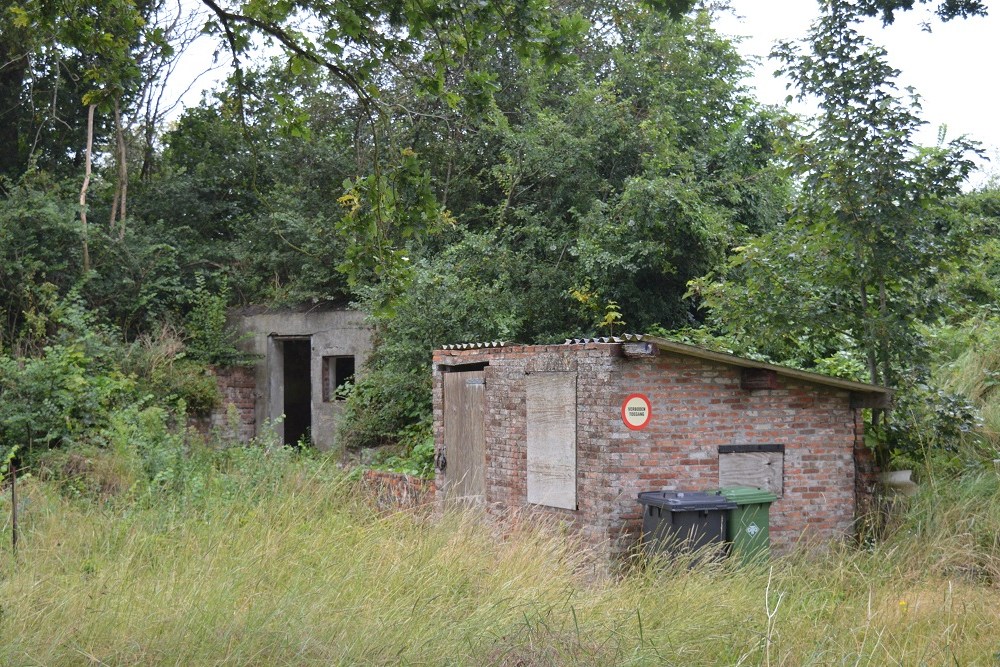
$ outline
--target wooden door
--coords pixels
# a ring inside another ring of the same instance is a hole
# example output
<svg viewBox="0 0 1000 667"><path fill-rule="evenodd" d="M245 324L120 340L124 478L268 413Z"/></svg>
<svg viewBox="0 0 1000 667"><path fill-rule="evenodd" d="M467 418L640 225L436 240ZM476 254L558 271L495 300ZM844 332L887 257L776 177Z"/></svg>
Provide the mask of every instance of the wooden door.
<svg viewBox="0 0 1000 667"><path fill-rule="evenodd" d="M485 501L485 437L484 424L485 402L485 374L483 370L452 372L443 374L444 386L444 443L447 460L445 492L447 499L480 502Z"/></svg>

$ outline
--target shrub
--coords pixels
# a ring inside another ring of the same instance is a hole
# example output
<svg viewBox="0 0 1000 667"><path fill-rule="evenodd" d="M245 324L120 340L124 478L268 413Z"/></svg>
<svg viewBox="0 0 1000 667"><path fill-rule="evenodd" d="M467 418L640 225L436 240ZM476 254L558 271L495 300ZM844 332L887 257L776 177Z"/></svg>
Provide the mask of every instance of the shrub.
<svg viewBox="0 0 1000 667"><path fill-rule="evenodd" d="M973 432L980 422L976 409L965 397L924 383L913 383L899 388L894 398L893 410L881 436L888 460L883 460L879 463L900 469L907 468L920 470L925 464L932 463L943 472L962 464L959 455L962 438Z"/></svg>
<svg viewBox="0 0 1000 667"><path fill-rule="evenodd" d="M432 479L435 473L434 458L434 439L430 423L426 420L404 429L401 435L401 443L404 448L404 454L387 456L384 460L376 462L371 468L410 475L426 479Z"/></svg>
<svg viewBox="0 0 1000 667"><path fill-rule="evenodd" d="M79 300L72 295L67 299L58 301L45 317L55 325L54 332L46 337L49 342L34 356L15 356L0 354L0 431L0 447L7 449L18 443L26 444L29 457L35 448L46 448L83 441L102 428L115 410L135 400L135 383L110 362L112 347L109 332L96 325Z"/></svg>
<svg viewBox="0 0 1000 667"><path fill-rule="evenodd" d="M185 320L185 329L188 337L186 342L187 354L193 360L214 365L229 366L247 363L246 355L236 348L240 337L227 326L227 312L229 297L228 281L223 277L217 290L213 291L208 287L204 275L197 275L196 285L192 293L192 307Z"/></svg>
<svg viewBox="0 0 1000 667"><path fill-rule="evenodd" d="M178 359L172 363L156 368L150 378L150 387L159 400L167 404L183 401L188 411L194 415L203 416L208 414L221 403L221 397L215 377L205 365L196 361L185 359Z"/></svg>
<svg viewBox="0 0 1000 667"><path fill-rule="evenodd" d="M157 402L163 405L175 405L183 400L187 411L194 415L206 415L221 402L221 398L215 378L207 364L186 357L185 345L178 330L164 323L156 334L142 334L125 349L119 361L124 372L136 378L141 394L156 396Z"/></svg>
<svg viewBox="0 0 1000 667"><path fill-rule="evenodd" d="M456 275L448 263L457 259L447 256L440 259L440 266L422 260L414 267L412 280L403 295L393 298L376 291L369 292L363 305L373 316L376 332L374 351L346 403L345 413L339 428L338 441L350 449L377 447L398 441L405 428L428 419L431 413L431 351L447 343L501 339L510 340L521 327L509 291L501 284L480 284L468 275Z"/></svg>

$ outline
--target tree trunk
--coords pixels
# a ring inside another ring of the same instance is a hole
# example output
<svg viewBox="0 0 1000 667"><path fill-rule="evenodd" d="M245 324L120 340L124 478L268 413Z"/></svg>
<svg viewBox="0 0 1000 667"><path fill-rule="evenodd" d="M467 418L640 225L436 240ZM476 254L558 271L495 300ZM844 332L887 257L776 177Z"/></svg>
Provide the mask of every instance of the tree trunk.
<svg viewBox="0 0 1000 667"><path fill-rule="evenodd" d="M860 294L862 325L864 336L863 343L870 383L874 385L880 385L878 341L877 335L873 332L868 320L870 316L869 309L869 298L866 284L862 281L860 288ZM879 408L872 408L871 425L873 431L877 431L881 423L883 410Z"/></svg>
<svg viewBox="0 0 1000 667"><path fill-rule="evenodd" d="M110 231L113 231L117 223L119 240L124 239L128 180L127 160L126 146L121 119L119 100L116 98L114 102L114 119L116 131L116 143L117 181L111 209Z"/></svg>
<svg viewBox="0 0 1000 667"><path fill-rule="evenodd" d="M889 312L887 290L884 276L880 275L878 279L879 294L880 333L879 337L881 372L881 379L884 386L889 387L894 383L894 375L892 367L892 343L890 339L888 318Z"/></svg>
<svg viewBox="0 0 1000 667"><path fill-rule="evenodd" d="M90 271L90 263L88 237L87 208L87 202L86 198L91 176L94 116L96 105L92 104L88 107L87 130L87 140L85 158L85 177L81 188L79 201L82 232L83 269L85 273Z"/></svg>

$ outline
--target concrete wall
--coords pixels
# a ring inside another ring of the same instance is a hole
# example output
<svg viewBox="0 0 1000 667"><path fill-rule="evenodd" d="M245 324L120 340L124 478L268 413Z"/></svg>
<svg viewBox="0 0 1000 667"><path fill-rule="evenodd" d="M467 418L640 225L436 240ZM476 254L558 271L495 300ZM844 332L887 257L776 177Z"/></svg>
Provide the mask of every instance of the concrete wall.
<svg viewBox="0 0 1000 667"><path fill-rule="evenodd" d="M335 400L323 401L323 356L355 356L355 369L359 374L371 350L371 332L361 312L346 310L278 311L246 311L234 314L233 319L239 332L247 337L241 344L244 350L261 358L255 369L257 391L256 420L259 431L265 424L275 422L283 411L282 377L282 341L288 338L309 339L311 348L311 399L312 441L319 449L327 449L334 446L337 421L343 410L343 402ZM280 439L284 435L283 424L275 424L274 427Z"/></svg>
<svg viewBox="0 0 1000 667"><path fill-rule="evenodd" d="M742 390L740 367L664 352L655 358L625 359L619 343L592 343L572 345L513 347L435 352L434 411L437 448L443 445L442 366L486 362L486 500L489 512L500 516L510 507L564 519L591 545L610 554L622 552L635 544L641 527L641 508L636 499L638 492L653 490L706 490L719 486L719 447L725 445L784 444L783 495L771 508L771 538L776 551L786 550L801 539L827 541L851 534L855 515L855 448L861 444L860 422L847 391L779 376L777 389ZM550 370L577 371L577 510L529 506L526 500L525 441L526 408L525 375ZM644 393L653 404L650 426L637 432L626 427L621 418L621 403L631 393ZM439 498L447 494L447 470L436 478Z"/></svg>

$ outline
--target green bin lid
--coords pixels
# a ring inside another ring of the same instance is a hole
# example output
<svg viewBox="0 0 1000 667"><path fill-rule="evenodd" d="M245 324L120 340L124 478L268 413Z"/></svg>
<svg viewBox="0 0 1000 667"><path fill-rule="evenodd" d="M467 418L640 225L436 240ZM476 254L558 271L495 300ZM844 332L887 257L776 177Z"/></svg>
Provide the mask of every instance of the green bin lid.
<svg viewBox="0 0 1000 667"><path fill-rule="evenodd" d="M771 503L778 499L778 496L766 490L752 487L729 487L720 489L720 493L729 500L741 505L745 505L767 503Z"/></svg>

